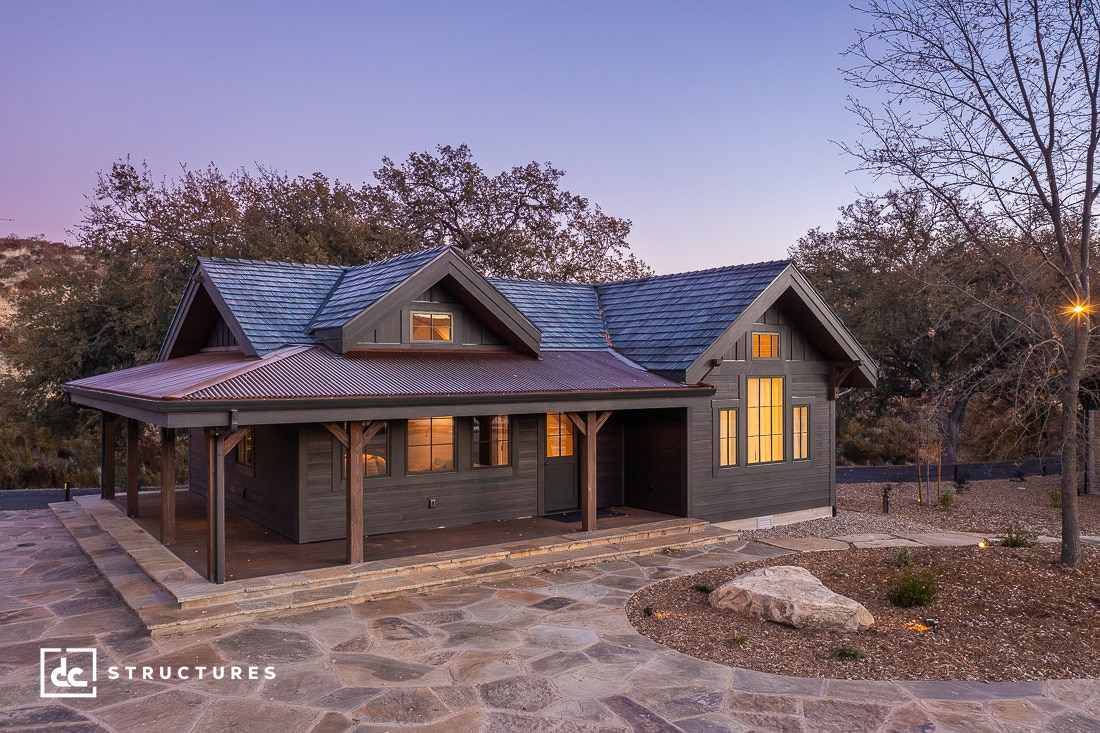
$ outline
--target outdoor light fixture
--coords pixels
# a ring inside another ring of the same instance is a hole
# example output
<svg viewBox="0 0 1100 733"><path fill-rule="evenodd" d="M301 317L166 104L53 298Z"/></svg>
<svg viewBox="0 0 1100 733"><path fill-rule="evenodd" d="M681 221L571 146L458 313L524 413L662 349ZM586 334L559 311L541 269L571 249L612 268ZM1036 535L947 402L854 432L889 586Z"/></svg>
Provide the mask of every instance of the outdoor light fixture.
<svg viewBox="0 0 1100 733"><path fill-rule="evenodd" d="M1063 314L1078 319L1091 313L1092 307L1090 303L1075 302L1066 306L1063 311Z"/></svg>
<svg viewBox="0 0 1100 733"><path fill-rule="evenodd" d="M935 619L926 619L925 624L930 627L934 634L938 634L938 621Z"/></svg>
<svg viewBox="0 0 1100 733"><path fill-rule="evenodd" d="M988 547L987 541L983 540L977 543L977 547L980 549L983 549Z"/></svg>

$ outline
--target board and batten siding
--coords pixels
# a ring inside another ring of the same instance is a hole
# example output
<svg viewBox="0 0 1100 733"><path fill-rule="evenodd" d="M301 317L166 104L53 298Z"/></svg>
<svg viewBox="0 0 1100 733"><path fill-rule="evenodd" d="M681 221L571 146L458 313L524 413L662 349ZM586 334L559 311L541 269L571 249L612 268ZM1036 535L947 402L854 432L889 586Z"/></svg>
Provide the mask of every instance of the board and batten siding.
<svg viewBox="0 0 1100 733"><path fill-rule="evenodd" d="M511 415L511 466L472 470L470 420L461 418L456 420L456 471L405 475L405 421L389 421L389 476L364 479L364 531L367 535L533 516L537 513L538 433L538 415ZM304 542L340 539L345 536L345 488L340 476L341 447L322 426L306 425L301 428L299 482L303 489L301 533ZM429 499L435 499L435 507L429 507Z"/></svg>
<svg viewBox="0 0 1100 733"><path fill-rule="evenodd" d="M297 484L298 466L298 429L296 425L254 426L255 466L251 468L237 464L235 449L225 459L226 507L231 510L293 541L302 541L299 536ZM208 473L207 442L203 429L191 429L190 434L189 466L191 490L205 497L208 492Z"/></svg>
<svg viewBox="0 0 1100 733"><path fill-rule="evenodd" d="M773 307L751 330L781 333L781 359L752 360L750 330L741 337L721 364L713 369L704 381L716 388L714 397L699 400L690 410L690 516L714 522L742 519L831 506L835 503L835 436L834 403L827 398L833 364L822 359L796 326L788 321L779 307ZM784 377L784 461L774 463L747 465L745 453L746 402L740 398L749 377ZM736 407L738 411L738 466L725 469L717 467L715 412L720 407ZM791 410L794 405L808 405L810 414L809 459L792 461Z"/></svg>

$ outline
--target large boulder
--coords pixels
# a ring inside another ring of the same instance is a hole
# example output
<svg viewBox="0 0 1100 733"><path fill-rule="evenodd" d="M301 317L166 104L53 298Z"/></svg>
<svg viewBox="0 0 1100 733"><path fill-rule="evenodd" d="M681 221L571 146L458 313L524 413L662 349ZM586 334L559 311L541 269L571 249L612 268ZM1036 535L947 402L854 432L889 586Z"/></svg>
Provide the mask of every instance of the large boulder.
<svg viewBox="0 0 1100 733"><path fill-rule="evenodd" d="M713 591L708 598L713 606L800 628L854 631L861 631L873 624L874 620L870 612L858 602L829 590L810 572L798 566L777 566L758 569L734 578Z"/></svg>

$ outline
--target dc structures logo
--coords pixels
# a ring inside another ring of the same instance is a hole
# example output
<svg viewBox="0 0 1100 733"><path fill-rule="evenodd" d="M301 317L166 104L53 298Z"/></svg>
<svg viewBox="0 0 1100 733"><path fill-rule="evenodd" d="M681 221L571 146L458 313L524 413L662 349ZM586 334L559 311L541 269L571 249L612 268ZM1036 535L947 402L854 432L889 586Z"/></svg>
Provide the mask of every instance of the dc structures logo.
<svg viewBox="0 0 1100 733"><path fill-rule="evenodd" d="M96 698L97 664L97 650L93 648L40 648L40 698Z"/></svg>

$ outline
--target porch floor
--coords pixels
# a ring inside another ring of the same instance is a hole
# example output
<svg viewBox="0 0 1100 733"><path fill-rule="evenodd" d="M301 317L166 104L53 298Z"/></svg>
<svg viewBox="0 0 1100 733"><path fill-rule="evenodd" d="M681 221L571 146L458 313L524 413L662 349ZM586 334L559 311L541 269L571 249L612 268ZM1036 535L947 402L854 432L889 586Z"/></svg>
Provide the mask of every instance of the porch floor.
<svg viewBox="0 0 1100 733"><path fill-rule="evenodd" d="M552 537L580 531L580 522L565 522L547 517L519 519L373 535L367 535L364 544L364 562L384 560ZM346 543L343 539L303 544L295 543L226 508L226 580L242 580L277 574L337 566L344 563ZM207 566L207 522L205 498L190 491L176 491L177 541L166 548L205 578ZM670 515L629 507L613 507L620 516L598 517L598 529L617 529L674 518ZM156 538L160 538L160 491L144 491L139 494L139 516L135 521ZM116 494L116 502L125 513L125 493Z"/></svg>

